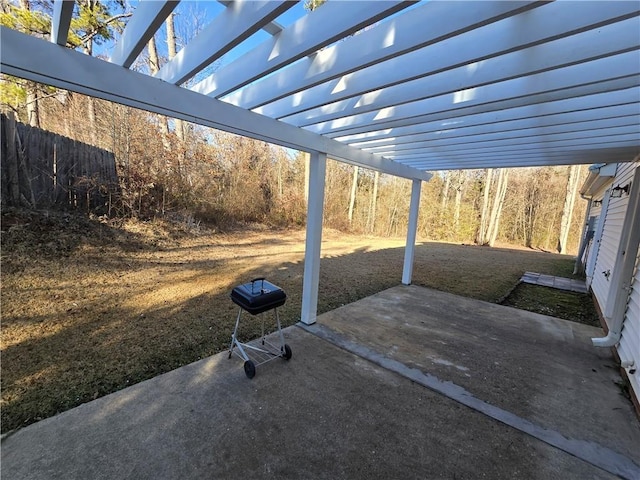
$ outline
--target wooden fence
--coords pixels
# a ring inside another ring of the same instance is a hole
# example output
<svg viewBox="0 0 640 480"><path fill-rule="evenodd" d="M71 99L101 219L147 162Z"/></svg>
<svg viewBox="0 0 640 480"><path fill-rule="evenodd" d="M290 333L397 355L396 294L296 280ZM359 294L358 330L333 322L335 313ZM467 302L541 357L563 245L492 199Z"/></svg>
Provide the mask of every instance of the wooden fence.
<svg viewBox="0 0 640 480"><path fill-rule="evenodd" d="M32 208L64 207L81 209L101 214L110 214L112 197L118 190L118 181L113 153L46 131L16 122L11 114L7 116L1 114L1 150L0 185L2 206L20 206Z"/></svg>

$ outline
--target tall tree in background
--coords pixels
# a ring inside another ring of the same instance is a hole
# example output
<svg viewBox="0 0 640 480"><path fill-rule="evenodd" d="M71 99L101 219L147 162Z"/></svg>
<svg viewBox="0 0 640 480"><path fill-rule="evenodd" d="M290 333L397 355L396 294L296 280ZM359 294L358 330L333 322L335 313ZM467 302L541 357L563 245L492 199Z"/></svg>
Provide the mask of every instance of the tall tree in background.
<svg viewBox="0 0 640 480"><path fill-rule="evenodd" d="M493 169L486 169L484 180L482 201L480 219L480 223L476 240L477 245L483 245L487 243L488 212L489 198L491 187Z"/></svg>
<svg viewBox="0 0 640 480"><path fill-rule="evenodd" d="M2 2L2 13L0 19L0 24L35 36L44 37L50 32L51 26L50 18L41 12L32 10L30 0L20 0L18 6L5 1ZM26 122L31 126L40 128L39 97L38 85L34 82L22 80L16 80L14 86L19 89L21 94L16 96L16 100L23 99L26 112ZM14 110L18 111L18 107Z"/></svg>
<svg viewBox="0 0 640 480"><path fill-rule="evenodd" d="M562 254L566 254L567 250L567 242L571 225L571 224L580 175L580 165L573 165L568 167L566 188L565 199L562 214L560 229L560 233L557 247L557 251Z"/></svg>
<svg viewBox="0 0 640 480"><path fill-rule="evenodd" d="M83 52L89 56L93 56L94 43L99 44L106 40L113 38L113 28L117 28L121 31L123 26L120 19L131 14L124 13L112 15L109 7L124 8L124 4L117 2L101 2L97 0L78 0L77 3L79 7L79 16L72 23L74 26L74 33L79 36ZM97 129L95 99L89 95L87 98L87 114L89 122L89 131L91 138L91 142L95 145L97 142Z"/></svg>
<svg viewBox="0 0 640 480"><path fill-rule="evenodd" d="M454 229L458 232L460 225L460 210L462 201L463 189L466 179L466 172L463 170L458 170L455 187L454 222Z"/></svg>
<svg viewBox="0 0 640 480"><path fill-rule="evenodd" d="M174 12L171 12L167 18L165 22L167 33L167 43L169 59L170 60L174 58L177 52L176 43L176 37L174 25ZM185 141L185 126L184 122L180 119L175 119L175 133L179 140L183 142Z"/></svg>
<svg viewBox="0 0 640 480"><path fill-rule="evenodd" d="M506 194L508 178L508 170L503 168L498 170L498 179L490 218L487 233L488 242L490 246L493 246L497 238L502 210Z"/></svg>
<svg viewBox="0 0 640 480"><path fill-rule="evenodd" d="M155 37L152 36L148 42L147 48L149 56L149 69L151 74L154 75L158 73L160 69L160 60L156 45ZM159 126L162 140L165 150L165 151L169 151L171 147L169 139L169 129L167 116L158 115Z"/></svg>
<svg viewBox="0 0 640 480"><path fill-rule="evenodd" d="M451 172L445 171L443 174L444 180L441 192L440 214L443 215L446 209L447 204L448 200L448 193L451 181Z"/></svg>
<svg viewBox="0 0 640 480"><path fill-rule="evenodd" d="M353 213L355 205L358 181L358 174L359 168L357 165L353 167L353 173L352 184L350 192L350 197L348 215L349 224L351 225L353 221Z"/></svg>
<svg viewBox="0 0 640 480"><path fill-rule="evenodd" d="M307 10L312 11L316 9L322 5L327 1L325 0L305 0L304 4L304 8Z"/></svg>
<svg viewBox="0 0 640 480"><path fill-rule="evenodd" d="M373 186L371 195L369 212L367 229L369 233L373 233L375 228L376 218L376 210L377 206L378 190L380 173L376 170L374 174Z"/></svg>
<svg viewBox="0 0 640 480"><path fill-rule="evenodd" d="M71 48L81 48L86 54L93 55L93 43L99 44L106 40L113 38L114 29L122 30L122 18L131 15L127 13L110 14L111 9L124 9L124 2L117 1L105 2L94 0L77 0L77 14L72 19L67 42L67 46ZM40 1L20 0L17 5L2 0L2 10L0 14L0 24L40 37L48 37L51 33L51 17L53 6L51 1ZM40 127L40 103L42 86L38 86L33 82L17 80L15 84L24 91L24 107L26 111L27 123L32 126ZM95 111L92 107L92 100L88 100L90 107L88 113L89 119L95 126ZM19 110L18 105L14 110Z"/></svg>

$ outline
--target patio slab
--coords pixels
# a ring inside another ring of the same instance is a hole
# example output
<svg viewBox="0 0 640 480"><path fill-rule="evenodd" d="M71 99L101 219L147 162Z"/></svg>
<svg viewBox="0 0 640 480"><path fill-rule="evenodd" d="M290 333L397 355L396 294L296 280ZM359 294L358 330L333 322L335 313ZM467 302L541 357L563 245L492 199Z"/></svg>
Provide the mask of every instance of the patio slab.
<svg viewBox="0 0 640 480"><path fill-rule="evenodd" d="M316 328L334 336L328 339L296 326L284 330L294 355L290 361L279 360L260 366L254 380L247 379L237 358L228 359L224 352L83 405L5 436L2 442L2 476L14 479L136 479L335 478L578 479L632 478L640 472L637 447L640 429L629 404L615 390L615 371L607 351L589 350L583 340L598 329L569 325L562 321L503 307L417 287L397 287L320 316ZM461 402L420 384L420 375L438 379L452 391L467 391L469 396L584 445L586 461ZM603 453L611 454L614 465L599 469L590 460ZM583 360L563 360L572 352ZM551 358L563 366L549 369Z"/></svg>

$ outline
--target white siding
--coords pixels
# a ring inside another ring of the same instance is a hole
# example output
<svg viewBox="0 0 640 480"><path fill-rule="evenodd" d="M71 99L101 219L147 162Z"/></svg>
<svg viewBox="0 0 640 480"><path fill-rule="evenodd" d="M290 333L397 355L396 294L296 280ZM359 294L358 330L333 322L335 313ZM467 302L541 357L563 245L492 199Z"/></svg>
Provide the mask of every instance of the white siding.
<svg viewBox="0 0 640 480"><path fill-rule="evenodd" d="M621 338L618 348L618 352L622 361L629 360L635 362L635 373L631 374L628 369L627 372L631 386L637 398L640 398L640 284L640 248L636 258L634 273L623 326ZM624 185L631 181L636 168L640 168L640 161L635 163L621 164L618 169L617 176L620 178L617 184Z"/></svg>
<svg viewBox="0 0 640 480"><path fill-rule="evenodd" d="M595 228L594 237L591 241L588 247L585 265L586 280L587 286L591 286L595 269L595 261L596 261L601 243L602 233L602 228L599 223L605 220L600 218L602 214L603 206L607 205L609 200L608 198L609 192L610 182L607 182L597 191L593 195L590 216L597 216L598 218L594 226ZM595 201L599 201L598 205L593 204Z"/></svg>
<svg viewBox="0 0 640 480"><path fill-rule="evenodd" d="M635 362L635 373L631 374L627 369L627 373L629 380L637 398L640 398L640 249L636 261L635 272L631 286L631 292L629 297L621 339L618 348L618 352L622 361L629 360Z"/></svg>
<svg viewBox="0 0 640 480"><path fill-rule="evenodd" d="M621 233L629 198L627 194L619 198L610 198L607 211L601 240L597 253L596 263L591 284L592 291L603 313L607 307L606 302L608 297L610 284L609 279L613 271L617 250L619 246ZM619 164L612 186L623 185L630 182L637 166L638 162Z"/></svg>

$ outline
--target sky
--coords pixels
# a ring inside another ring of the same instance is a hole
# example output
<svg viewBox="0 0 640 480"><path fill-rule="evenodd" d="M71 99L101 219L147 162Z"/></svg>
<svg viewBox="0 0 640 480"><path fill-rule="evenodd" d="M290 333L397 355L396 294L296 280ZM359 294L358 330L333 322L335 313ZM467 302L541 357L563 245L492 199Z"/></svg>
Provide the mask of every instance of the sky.
<svg viewBox="0 0 640 480"><path fill-rule="evenodd" d="M181 37L194 36L193 23L197 24L197 28L202 28L209 24L219 13L227 8L216 0L182 0L174 10L176 34L179 42ZM225 55L217 65L221 66L229 63L264 41L270 38L270 34L261 30ZM289 26L297 20L308 13L304 8L304 1L300 1L276 19L277 23L284 27ZM167 56L167 50L165 42L161 42L157 36L157 48L161 56ZM113 44L104 46L104 52L99 52L108 56ZM131 1L127 3L134 11L140 1ZM159 31L159 35L166 35L164 27Z"/></svg>

